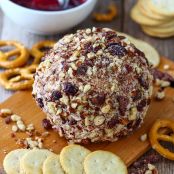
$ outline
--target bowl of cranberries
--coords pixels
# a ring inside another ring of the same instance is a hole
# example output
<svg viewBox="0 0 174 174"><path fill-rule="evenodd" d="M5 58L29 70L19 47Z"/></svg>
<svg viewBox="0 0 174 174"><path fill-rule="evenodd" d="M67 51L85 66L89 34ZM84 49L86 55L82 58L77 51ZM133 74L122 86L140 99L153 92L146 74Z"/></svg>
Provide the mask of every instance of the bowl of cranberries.
<svg viewBox="0 0 174 174"><path fill-rule="evenodd" d="M0 1L0 5L5 15L7 16L17 24L24 28L33 33L42 34L53 34L65 32L67 30L77 25L85 19L92 11L95 5L97 0L6 0L4 1Z"/></svg>

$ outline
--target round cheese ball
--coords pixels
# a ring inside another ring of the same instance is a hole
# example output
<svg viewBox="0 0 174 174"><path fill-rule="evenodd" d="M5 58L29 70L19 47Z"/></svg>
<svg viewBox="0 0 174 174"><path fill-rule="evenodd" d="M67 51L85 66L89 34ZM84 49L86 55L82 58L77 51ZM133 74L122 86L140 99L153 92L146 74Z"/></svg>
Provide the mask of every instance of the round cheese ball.
<svg viewBox="0 0 174 174"><path fill-rule="evenodd" d="M142 123L149 105L152 92L152 82L153 78L151 74L151 68L143 52L139 50L124 36L119 35L116 31L105 28L93 28L91 29L79 30L74 34L70 34L65 36L57 42L52 50L44 56L43 61L39 66L36 72L33 88L33 95L39 106L44 110L52 124L53 128L57 130L60 136L64 136L68 141L76 143L83 143L107 141L113 142L130 133L135 129L139 127Z"/></svg>

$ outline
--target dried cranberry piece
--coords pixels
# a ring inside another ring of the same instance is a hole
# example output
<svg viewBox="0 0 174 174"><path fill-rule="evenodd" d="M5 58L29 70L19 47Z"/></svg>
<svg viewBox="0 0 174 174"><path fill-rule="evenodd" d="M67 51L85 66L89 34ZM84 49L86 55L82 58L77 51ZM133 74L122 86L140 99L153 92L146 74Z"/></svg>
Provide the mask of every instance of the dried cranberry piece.
<svg viewBox="0 0 174 174"><path fill-rule="evenodd" d="M71 95L74 96L78 91L78 87L75 85L69 82L65 82L67 83L64 83L64 91L67 95Z"/></svg>
<svg viewBox="0 0 174 174"><path fill-rule="evenodd" d="M124 116L127 109L127 106L129 102L129 99L127 97L123 96L117 96L117 99L119 103L119 111L122 116Z"/></svg>
<svg viewBox="0 0 174 174"><path fill-rule="evenodd" d="M85 64L81 64L77 69L77 74L80 75L85 75L87 71L87 66Z"/></svg>
<svg viewBox="0 0 174 174"><path fill-rule="evenodd" d="M5 119L5 123L8 124L10 124L12 120L11 121L11 116L7 116Z"/></svg>
<svg viewBox="0 0 174 174"><path fill-rule="evenodd" d="M52 126L49 120L48 119L44 119L43 118L42 123L43 128L47 130L52 129Z"/></svg>
<svg viewBox="0 0 174 174"><path fill-rule="evenodd" d="M149 87L148 81L144 79L143 75L139 77L138 76L138 80L140 84L143 88L147 90Z"/></svg>
<svg viewBox="0 0 174 174"><path fill-rule="evenodd" d="M132 72L133 70L132 66L127 64L126 63L125 67L128 73Z"/></svg>
<svg viewBox="0 0 174 174"><path fill-rule="evenodd" d="M96 52L102 48L99 44L98 47L97 45L94 49L93 47L93 52L96 53L98 53Z"/></svg>
<svg viewBox="0 0 174 174"><path fill-rule="evenodd" d="M140 125L142 121L142 120L143 119L139 118L134 122L133 129L137 129Z"/></svg>
<svg viewBox="0 0 174 174"><path fill-rule="evenodd" d="M96 105L100 105L104 104L105 100L105 94L103 93L98 94L96 97L95 97L91 99L91 102Z"/></svg>
<svg viewBox="0 0 174 174"><path fill-rule="evenodd" d="M53 102L60 99L61 97L62 99L62 95L60 91L55 90L54 92L53 90L51 97L51 101L53 101Z"/></svg>
<svg viewBox="0 0 174 174"><path fill-rule="evenodd" d="M162 72L154 68L154 69L151 70L152 73L155 80L158 79L171 82L172 84L174 82L174 78L172 76L165 72Z"/></svg>
<svg viewBox="0 0 174 174"><path fill-rule="evenodd" d="M114 117L112 119L108 121L107 126L110 130L111 129L117 125L115 124L119 124L119 122L118 118Z"/></svg>
<svg viewBox="0 0 174 174"><path fill-rule="evenodd" d="M140 90L136 90L132 91L132 95L131 93L132 99L133 101L137 101L137 100L141 99L142 95Z"/></svg>
<svg viewBox="0 0 174 174"><path fill-rule="evenodd" d="M70 126L71 125L74 125L78 122L76 120L72 119L69 121Z"/></svg>
<svg viewBox="0 0 174 174"><path fill-rule="evenodd" d="M147 100L145 99L141 100L140 102L139 104L138 102L137 109L139 112L143 111L143 109L147 104Z"/></svg>
<svg viewBox="0 0 174 174"><path fill-rule="evenodd" d="M93 47L91 42L89 42L84 45L85 54L89 53L93 51Z"/></svg>
<svg viewBox="0 0 174 174"><path fill-rule="evenodd" d="M36 98L36 100L39 106L42 108L44 107L43 101L44 100L40 98Z"/></svg>
<svg viewBox="0 0 174 174"><path fill-rule="evenodd" d="M135 47L134 46L135 52L138 56L145 57L145 54L141 51Z"/></svg>
<svg viewBox="0 0 174 174"><path fill-rule="evenodd" d="M124 56L127 52L127 51L124 47L117 43L111 43L107 46L108 50L112 56Z"/></svg>
<svg viewBox="0 0 174 174"><path fill-rule="evenodd" d="M113 31L107 31L104 36L105 36L106 40L109 41L113 39L113 38L117 38L117 34Z"/></svg>
<svg viewBox="0 0 174 174"><path fill-rule="evenodd" d="M89 144L91 142L90 139L82 139L81 142L83 144Z"/></svg>

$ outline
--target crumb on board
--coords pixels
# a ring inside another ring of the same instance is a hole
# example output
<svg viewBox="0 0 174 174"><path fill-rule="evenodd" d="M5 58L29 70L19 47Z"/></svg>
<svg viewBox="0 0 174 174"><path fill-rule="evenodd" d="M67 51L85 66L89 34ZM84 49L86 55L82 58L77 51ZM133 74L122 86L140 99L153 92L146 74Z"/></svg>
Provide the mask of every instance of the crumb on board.
<svg viewBox="0 0 174 174"><path fill-rule="evenodd" d="M142 135L141 134L140 139L143 143L144 142L147 140L147 134L146 133Z"/></svg>
<svg viewBox="0 0 174 174"><path fill-rule="evenodd" d="M158 100L163 100L165 97L165 92L163 91L158 91L156 94L155 98Z"/></svg>
<svg viewBox="0 0 174 174"><path fill-rule="evenodd" d="M163 67L164 70L168 70L170 67L171 66L167 64L166 63Z"/></svg>

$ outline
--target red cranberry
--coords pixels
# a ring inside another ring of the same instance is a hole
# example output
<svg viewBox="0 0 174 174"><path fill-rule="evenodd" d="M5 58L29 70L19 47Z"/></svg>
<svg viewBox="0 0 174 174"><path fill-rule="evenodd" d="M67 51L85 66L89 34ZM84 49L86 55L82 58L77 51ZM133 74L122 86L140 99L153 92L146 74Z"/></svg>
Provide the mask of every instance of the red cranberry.
<svg viewBox="0 0 174 174"><path fill-rule="evenodd" d="M117 43L110 43L107 48L108 48L109 53L114 56L124 56L126 54L127 50L122 46Z"/></svg>
<svg viewBox="0 0 174 174"><path fill-rule="evenodd" d="M111 31L108 31L105 33L105 37L107 41L108 41L112 39L117 37L117 34L115 32Z"/></svg>
<svg viewBox="0 0 174 174"><path fill-rule="evenodd" d="M57 9L61 6L60 5L58 0L33 0L33 3L36 9L43 10L51 10L49 11L54 10L59 10Z"/></svg>
<svg viewBox="0 0 174 174"><path fill-rule="evenodd" d="M52 126L49 120L47 119L43 119L42 121L42 125L44 129L48 130L52 129Z"/></svg>
<svg viewBox="0 0 174 174"><path fill-rule="evenodd" d="M64 91L67 95L71 95L74 96L78 91L78 87L73 84L69 82L65 82L67 83L64 83Z"/></svg>

